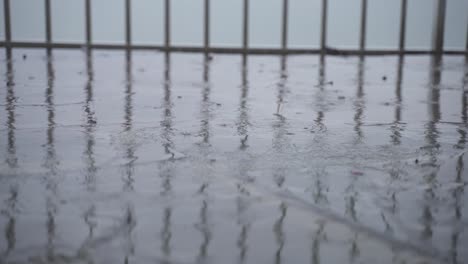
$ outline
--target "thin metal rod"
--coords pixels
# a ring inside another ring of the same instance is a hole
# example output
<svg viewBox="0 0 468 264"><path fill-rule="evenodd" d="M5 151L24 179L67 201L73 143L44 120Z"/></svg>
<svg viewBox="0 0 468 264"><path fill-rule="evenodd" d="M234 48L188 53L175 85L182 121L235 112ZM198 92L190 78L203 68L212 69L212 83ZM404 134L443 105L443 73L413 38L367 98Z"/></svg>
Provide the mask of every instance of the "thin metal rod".
<svg viewBox="0 0 468 264"><path fill-rule="evenodd" d="M91 0L85 0L85 13L86 19L85 23L86 37L86 43L88 46L91 45L92 39L92 35L91 14Z"/></svg>
<svg viewBox="0 0 468 264"><path fill-rule="evenodd" d="M130 0L126 0L125 20L126 22L126 43L130 48L131 42L131 4Z"/></svg>
<svg viewBox="0 0 468 264"><path fill-rule="evenodd" d="M465 49L467 53L468 51L468 24L467 26L466 41L466 48Z"/></svg>
<svg viewBox="0 0 468 264"><path fill-rule="evenodd" d="M165 14L164 12L165 20L165 46L168 50L171 42L170 29L170 0L165 0Z"/></svg>
<svg viewBox="0 0 468 264"><path fill-rule="evenodd" d="M400 27L400 31L399 48L402 53L404 52L405 45L406 27L407 7L407 0L402 0L401 2Z"/></svg>
<svg viewBox="0 0 468 264"><path fill-rule="evenodd" d="M367 14L367 0L362 0L361 19L361 23L360 42L360 50L364 50L365 49L366 41L366 32Z"/></svg>
<svg viewBox="0 0 468 264"><path fill-rule="evenodd" d="M210 1L208 0L204 0L204 46L206 50L209 48L210 42Z"/></svg>
<svg viewBox="0 0 468 264"><path fill-rule="evenodd" d="M243 13L243 49L246 51L248 49L249 25L248 26L249 20L249 0L244 0Z"/></svg>
<svg viewBox="0 0 468 264"><path fill-rule="evenodd" d="M5 42L7 43L11 42L11 29L10 10L10 0L4 0L4 17L5 35Z"/></svg>
<svg viewBox="0 0 468 264"><path fill-rule="evenodd" d="M284 50L287 48L288 27L288 0L283 0L283 4L282 25L282 45L281 45Z"/></svg>
<svg viewBox="0 0 468 264"><path fill-rule="evenodd" d="M23 48L49 48L66 49L79 49L83 48L83 43L54 43L48 44L44 42L22 42L16 41L8 44L4 41L0 41L0 47ZM279 54L277 55L294 54L321 54L321 48L311 48L307 49L301 48L289 48L285 50L281 48L267 48L263 47L253 48L251 47L246 50L248 54L270 55ZM327 54L334 56L358 56L367 55L372 56L395 55L399 55L400 51L397 49L392 50L384 49L370 49L362 51L358 49L335 49L336 53L330 53L327 49ZM154 50L176 52L191 52L195 53L200 52L205 52L205 48L201 46L172 46L168 49L163 45L151 45L132 44L130 48L136 50ZM209 47L208 52L212 53L235 54L242 54L246 51L241 47L225 47L219 46L217 47ZM103 49L120 50L129 48L124 44L98 44L91 44L88 48L97 49ZM436 53L431 49L409 49L404 51L404 54L413 55L430 55ZM468 55L467 51L463 49L444 50L442 54L449 55Z"/></svg>
<svg viewBox="0 0 468 264"><path fill-rule="evenodd" d="M51 9L50 0L45 0L45 23L46 37L46 41L47 43L51 43L52 38L51 23Z"/></svg>
<svg viewBox="0 0 468 264"><path fill-rule="evenodd" d="M436 11L437 12L435 25L434 30L434 47L433 47L436 54L438 54L442 53L444 44L444 34L446 6L446 0L439 0L438 3Z"/></svg>
<svg viewBox="0 0 468 264"><path fill-rule="evenodd" d="M321 48L323 52L325 51L327 43L327 24L328 6L328 0L322 0L322 16L321 27L322 25L321 32Z"/></svg>

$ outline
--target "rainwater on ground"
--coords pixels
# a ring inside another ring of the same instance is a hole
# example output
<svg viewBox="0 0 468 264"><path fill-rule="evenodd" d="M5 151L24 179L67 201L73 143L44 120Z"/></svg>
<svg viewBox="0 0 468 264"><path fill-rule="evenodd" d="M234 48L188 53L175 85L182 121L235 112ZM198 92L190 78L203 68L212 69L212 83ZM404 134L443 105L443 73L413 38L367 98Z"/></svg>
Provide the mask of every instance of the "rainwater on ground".
<svg viewBox="0 0 468 264"><path fill-rule="evenodd" d="M114 51L1 49L0 57L0 263L352 263L468 263L468 195L465 189L468 183L467 153L468 111L467 61L461 56L348 57L304 55L298 56L171 54L146 51Z"/></svg>

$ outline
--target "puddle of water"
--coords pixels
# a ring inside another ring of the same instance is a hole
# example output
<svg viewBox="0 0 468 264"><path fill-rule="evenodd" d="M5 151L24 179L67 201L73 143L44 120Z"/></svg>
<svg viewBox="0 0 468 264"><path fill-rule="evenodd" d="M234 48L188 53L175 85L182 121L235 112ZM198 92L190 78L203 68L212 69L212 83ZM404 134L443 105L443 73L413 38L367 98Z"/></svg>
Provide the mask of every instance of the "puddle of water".
<svg viewBox="0 0 468 264"><path fill-rule="evenodd" d="M464 57L446 56L440 59L426 56L386 57L250 56L185 54L145 52L95 51L89 56L82 51L56 50L49 54L42 50L14 49L11 56L2 49L2 79L0 121L0 229L0 259L5 262L70 263L106 262L207 263L461 263L466 262L468 212L466 191L468 171L465 167L468 157L465 153L467 126L466 62Z"/></svg>

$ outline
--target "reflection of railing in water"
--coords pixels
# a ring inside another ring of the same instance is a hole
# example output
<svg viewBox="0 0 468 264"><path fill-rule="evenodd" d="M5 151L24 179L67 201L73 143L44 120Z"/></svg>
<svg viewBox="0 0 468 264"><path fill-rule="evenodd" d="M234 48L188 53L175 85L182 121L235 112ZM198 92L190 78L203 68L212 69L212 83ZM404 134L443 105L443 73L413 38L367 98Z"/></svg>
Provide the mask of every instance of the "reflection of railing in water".
<svg viewBox="0 0 468 264"><path fill-rule="evenodd" d="M93 75L92 54L89 50L86 55L86 64L87 80L84 91L85 91L85 107L84 105L85 122L84 126L86 131L86 143L85 141L86 148L83 154L83 158L87 166L85 176L85 183L89 191L95 190L96 186L96 175L98 170L94 156L94 152L95 140L94 133L96 124L96 120L94 110L94 104L93 79L94 73Z"/></svg>
<svg viewBox="0 0 468 264"><path fill-rule="evenodd" d="M132 133L133 123L133 105L132 66L132 59L131 52L127 51L125 55L126 55L126 60L125 71L126 73L125 98L124 115L123 132L128 134ZM124 166L125 176L123 179L124 185L124 190L133 190L133 183L134 181L133 176L134 168L134 164L138 157L135 155L136 149L134 138L130 137L125 144L126 146L125 154L124 155L127 162Z"/></svg>
<svg viewBox="0 0 468 264"><path fill-rule="evenodd" d="M426 125L427 131L425 131L425 138L428 145L423 148L429 157L429 161L428 165L433 166L437 166L439 147L438 138L440 133L436 124L441 120L440 103L440 92L439 88L441 80L441 57L437 56L431 59L430 79L429 88L430 86L428 97L429 106L428 113L428 121ZM421 238L424 240L431 240L433 235L433 230L434 218L430 202L436 199L435 191L437 188L437 174L435 171L427 175L424 180L429 187L424 193L423 201L425 201L421 218L424 227L421 233Z"/></svg>
<svg viewBox="0 0 468 264"><path fill-rule="evenodd" d="M401 106L403 98L402 97L402 89L403 71L404 57L400 56L398 59L397 74L396 80L395 97L395 102L394 100L395 108L395 112L394 123L391 128L393 132L391 136L392 142L395 145L400 145L401 141L401 133L405 127L401 123L401 114L402 106Z"/></svg>
<svg viewBox="0 0 468 264"><path fill-rule="evenodd" d="M210 0L204 0L203 41L203 46L175 46L171 44L171 0L164 0L164 45L137 45L132 43L132 37L131 0L125 0L125 44L100 44L92 42L92 29L91 0L85 0L85 43L64 43L54 42L52 38L51 7L51 0L45 0L45 42L29 42L13 41L11 37L11 25L10 0L4 0L4 12L5 40L0 42L0 46L11 47L35 47L58 48L80 48L84 47L108 49L121 49L125 48L140 49L152 49L168 51L231 53L290 54L322 53L352 55L418 54L438 54L442 53L449 54L468 54L468 29L467 33L466 50L444 50L444 31L447 0L438 0L436 18L434 25L433 48L429 50L411 50L405 49L405 43L407 12L407 0L401 0L399 43L398 49L392 50L366 50L367 20L367 0L361 0L360 28L358 49L344 50L339 50L328 48L327 43L328 0L322 0L320 43L320 48L295 49L288 47L288 30L289 0L283 0L280 43L280 48L255 48L249 47L249 0L243 0L242 46L237 48L219 47L210 46Z"/></svg>
<svg viewBox="0 0 468 264"><path fill-rule="evenodd" d="M464 185L460 185L453 190L453 197L455 201L454 206L455 226L459 226L463 220L462 210L463 200L462 196L465 191ZM451 247L452 253L451 260L454 264L458 262L459 231L456 227L455 227L451 236ZM466 154L460 155L457 161L456 171L457 173L455 180L456 183L461 184L463 183L463 175L466 175L466 167L463 159ZM461 96L462 103L461 116L461 122L465 127L468 123L468 118L466 109L468 109L467 105L468 103L468 94L465 92L463 92ZM461 126L458 130L460 137L456 147L461 149L466 147L466 132ZM464 90L466 90L468 79L465 73L462 83Z"/></svg>
<svg viewBox="0 0 468 264"><path fill-rule="evenodd" d="M47 87L45 95L45 100L47 107L47 118L48 122L47 127L47 133L45 147L46 155L45 160L43 165L47 170L45 178L47 196L46 201L46 207L47 219L46 223L47 237L47 258L50 262L55 254L54 251L54 244L56 237L56 216L58 209L57 201L58 183L58 169L59 161L57 157L55 146L55 114L54 91L54 87L55 75L53 65L53 58L50 50L47 53Z"/></svg>
<svg viewBox="0 0 468 264"><path fill-rule="evenodd" d="M404 56L399 56L397 64L397 70L394 105L395 103L394 117L394 121L390 128L392 132L390 136L390 141L393 146L397 147L401 145L402 133L405 129L405 125L401 123L402 109L402 105L403 101L402 92L403 74ZM396 181L401 180L401 175L402 171L400 167L400 160L392 161L394 167L389 171L390 181L392 182ZM397 212L398 208L397 195L397 191L392 190L386 194L390 196L391 206L389 212L394 216ZM394 229L387 219L386 214L382 212L381 215L382 220L385 226L385 233L393 233Z"/></svg>
<svg viewBox="0 0 468 264"><path fill-rule="evenodd" d="M464 187L456 187L453 192L453 197L455 201L454 206L455 212L455 226L459 226L462 221L462 212L461 208L463 201L460 200L464 191ZM459 237L460 234L456 227L454 228L451 235L451 249L452 253L451 256L451 260L454 264L458 262L457 249L458 249ZM457 165L456 169L457 173L455 181L456 183L461 184L463 181L462 174L465 167L463 159L463 154L457 159Z"/></svg>
<svg viewBox="0 0 468 264"><path fill-rule="evenodd" d="M198 263L206 263L209 256L209 248L213 233L211 229L211 225L209 218L210 203L208 197L208 190L210 183L209 178L213 174L211 166L212 166L211 161L209 161L208 150L211 145L210 140L211 133L210 120L212 116L211 109L211 98L210 100L211 91L210 72L211 74L210 64L212 58L205 54L203 57L203 72L200 107L200 130L199 134L202 138L202 142L198 145L203 156L204 162L206 165L201 167L203 168L201 172L203 179L199 190L204 190L198 193L202 197L201 202L198 222L194 225L202 237L196 259ZM208 34L206 34L205 41L208 42ZM207 8L207 1L205 1L205 8Z"/></svg>
<svg viewBox="0 0 468 264"><path fill-rule="evenodd" d="M205 54L203 64L203 70L202 97L200 113L201 118L200 121L200 130L199 134L202 136L204 144L209 144L211 130L210 127L210 121L211 113L210 109L211 105L210 96L211 92L210 75L210 58Z"/></svg>
<svg viewBox="0 0 468 264"><path fill-rule="evenodd" d="M363 139L364 135L362 129L363 121L363 117L365 108L364 99L365 101L364 84L364 73L365 61L363 57L359 57L358 68L357 86L356 97L354 104L355 113L354 118L355 123L354 130L356 133L356 143L360 143Z"/></svg>
<svg viewBox="0 0 468 264"><path fill-rule="evenodd" d="M240 149L245 149L249 146L247 145L248 135L248 130L251 125L249 121L249 106L247 102L248 100L249 86L248 79L248 75L247 56L242 56L242 63L241 72L242 70L241 79L242 79L240 87L241 87L241 93L239 111L239 117L237 129L239 136L241 136L241 142Z"/></svg>
<svg viewBox="0 0 468 264"><path fill-rule="evenodd" d="M54 138L55 120L53 59L50 53L47 59L48 84L46 90L47 120L48 124L47 128L45 150L48 167L50 173L49 177L53 184L57 158L55 151ZM91 177L95 177L93 128L94 124L93 113L89 106L93 100L92 81L93 77L92 70L91 54L87 54L88 80L85 89L86 101L84 111L87 118L85 122L85 130L90 132L89 138L85 138L88 145L83 155ZM15 113L14 91L13 60L11 60L11 51L7 50L10 59L6 60L8 74L7 81L12 85L7 85L6 102L7 115L12 117L7 119L8 137L8 153L16 156L15 127ZM161 135L167 134L163 143L169 150L173 150L172 141L172 114L174 106L171 101L170 61L170 54L165 54L166 63L163 101L164 107L162 128ZM436 132L437 127L431 126L440 121L440 95L437 89L441 80L440 63L436 57L431 66L431 88L428 96L431 102L435 100L428 110L428 115L432 119L426 128L428 135ZM280 203L273 232L277 240L277 246L272 254L280 261L283 247L287 243L284 239L286 232L281 225L285 225L287 206ZM171 253L172 241L171 223L174 219L171 206L163 207L162 228L162 253L169 258ZM240 109L246 113L239 112L239 135L243 138L248 135L248 122L243 119L248 118L249 109L245 104L248 99L248 88L247 71L243 68ZM209 128L210 114L204 111L209 111L209 107L205 109L205 103L209 102L209 58L205 57L205 68L203 75L204 86L202 90L201 109L202 117L201 130L206 132ZM395 104L395 125L400 124L401 114L402 93L403 58L399 56L395 97L399 103ZM52 200L49 206L47 214L48 219L46 223L49 237L50 256L54 256L55 218L55 206L61 206ZM131 110L134 103L129 96L133 88L126 86L123 123L125 129L131 129L133 115ZM170 161L161 165L160 175L163 181L163 193L170 191L174 172ZM252 228L248 223L239 225L239 247L241 259L246 258L248 233ZM434 223L430 204L422 210L423 223L426 228L424 234L429 241ZM459 222L463 221L461 206L461 196L464 186L459 186L453 192L455 217ZM5 229L9 249L15 247L15 217L11 215ZM280 63L281 73L278 83L278 102L283 102L281 89L285 89L287 58L283 57ZM210 229L202 229L203 237L199 249L201 259L208 254L208 247L212 234ZM208 214L209 202L201 201L199 218L202 228L209 228ZM363 74L365 58L358 65L358 77L357 97L362 93L365 85ZM312 248L320 248L320 243L327 232L326 227L319 226L312 242ZM350 259L355 258L359 253L359 235L355 232L351 239ZM85 215L85 221L89 227L90 237L92 236L93 224L89 220L95 213L95 206L90 206ZM467 124L466 104L467 93L463 93L462 98L461 120L463 124ZM462 174L464 169L462 156L457 160L457 182L463 182ZM325 82L325 57L320 57L322 65L319 69L319 82ZM457 259L456 252L459 234L454 230L452 237L453 258ZM284 128L284 119L279 118L278 125L274 129L280 141ZM463 148L465 144L466 133L460 129L460 139L456 146ZM397 128L392 135L392 142L399 144L401 137ZM323 112L317 111L317 124L323 124L325 117ZM126 65L127 85L131 83L131 65ZM11 200L16 200L18 195L18 189L11 189ZM312 260L320 257L317 249L312 251ZM275 182L280 188L285 179L284 172L281 176L281 181ZM209 141L210 133L203 133L203 141ZM126 217L131 219L135 215L129 208ZM13 167L18 166L16 158L14 163L7 163ZM247 65L247 57L243 57L243 66ZM431 134L427 139L432 140L437 138ZM127 56L127 64L131 63L131 56ZM130 179L134 170L128 170ZM437 145L437 142L429 142L428 145ZM359 126L359 117L354 124ZM432 196L433 189L427 191ZM129 156L130 166L133 158ZM391 230L391 222L387 225ZM360 215L354 212L355 217ZM351 206L352 210L357 210Z"/></svg>
<svg viewBox="0 0 468 264"><path fill-rule="evenodd" d="M6 67L7 71L6 73L7 77L6 86L7 90L6 105L7 118L8 138L8 148L6 162L10 168L17 168L18 159L16 153L15 127L16 116L15 113L16 103L15 105L16 98L14 88L14 76L13 65L11 50L7 50L6 55L7 63Z"/></svg>
<svg viewBox="0 0 468 264"><path fill-rule="evenodd" d="M164 57L164 74L163 83L164 94L162 102L164 108L161 125L162 131L161 130L162 143L165 153L174 156L172 149L174 146L172 139L173 134L172 125L172 106L173 106L171 94L172 83L171 82L171 61L170 54L166 53ZM163 210L162 228L160 232L161 246L160 250L164 258L168 260L171 256L172 228L171 222L172 220L173 209L171 205L166 205ZM159 176L162 180L161 193L162 196L169 196L172 192L172 182L174 175L173 169L170 161L162 163L159 169ZM162 263L170 263L169 261Z"/></svg>
<svg viewBox="0 0 468 264"><path fill-rule="evenodd" d="M249 86L248 71L248 56L242 56L241 69L241 83L239 87L241 88L239 106L238 110L239 114L237 124L237 134L241 137L239 149L241 150L245 150L249 147L248 144L249 129L251 125L249 121L249 110L248 97L250 85ZM236 244L239 251L239 263L242 264L246 262L249 247L248 246L249 232L251 228L251 224L248 220L242 219L242 215L248 210L248 204L245 199L248 199L249 193L245 191L243 184L239 183L237 187L239 193L236 199L236 205L237 223L240 229ZM249 168L247 159L241 159L238 167L240 175L247 175L248 170Z"/></svg>
<svg viewBox="0 0 468 264"><path fill-rule="evenodd" d="M15 249L16 245L16 220L17 222L16 215L17 206L19 190L18 184L10 187L8 199L6 205L7 206L5 215L6 215L8 219L4 231L6 243L6 247L5 251L0 253L0 258L3 256L7 256Z"/></svg>

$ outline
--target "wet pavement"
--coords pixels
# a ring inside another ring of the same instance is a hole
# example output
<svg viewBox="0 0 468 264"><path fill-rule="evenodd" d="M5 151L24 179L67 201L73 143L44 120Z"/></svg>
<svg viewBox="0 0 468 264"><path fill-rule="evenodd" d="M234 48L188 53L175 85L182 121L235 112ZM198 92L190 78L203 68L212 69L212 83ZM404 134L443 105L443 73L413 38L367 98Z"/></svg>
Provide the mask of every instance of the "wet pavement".
<svg viewBox="0 0 468 264"><path fill-rule="evenodd" d="M0 263L464 263L468 262L468 198L465 188L468 183L466 144L468 128L468 67L464 56L355 57L214 55L126 51L41 50L15 49L10 53L3 48L0 53L1 73L0 109Z"/></svg>

